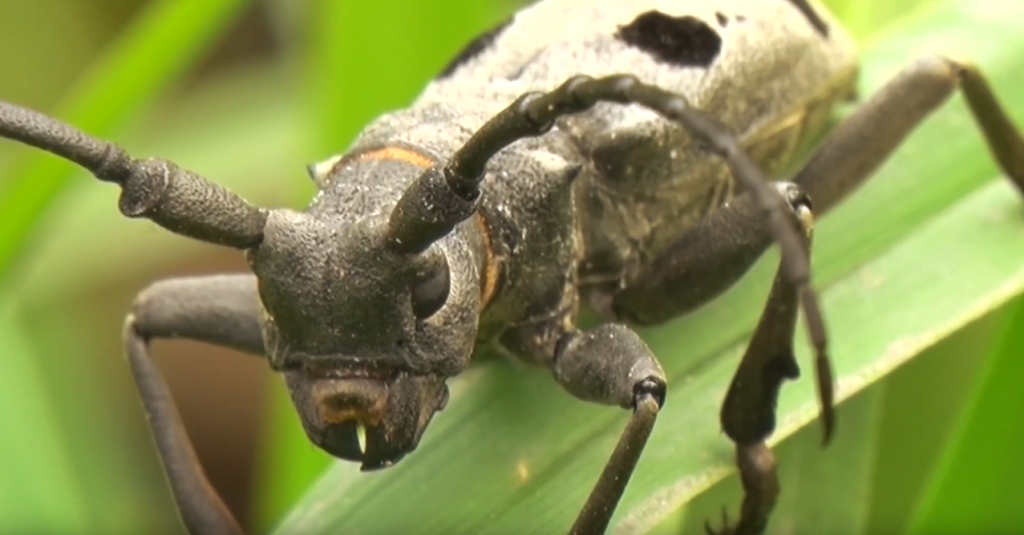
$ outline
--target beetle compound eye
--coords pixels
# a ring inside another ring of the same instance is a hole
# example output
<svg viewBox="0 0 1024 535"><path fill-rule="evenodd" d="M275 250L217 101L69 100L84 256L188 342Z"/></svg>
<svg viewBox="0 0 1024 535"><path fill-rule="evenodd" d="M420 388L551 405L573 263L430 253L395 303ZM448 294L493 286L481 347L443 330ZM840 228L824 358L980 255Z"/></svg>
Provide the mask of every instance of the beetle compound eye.
<svg viewBox="0 0 1024 535"><path fill-rule="evenodd" d="M412 292L412 304L414 313L418 319L428 318L439 310L445 303L448 297L450 289L450 274L447 260L443 260L427 271L418 275L417 280Z"/></svg>

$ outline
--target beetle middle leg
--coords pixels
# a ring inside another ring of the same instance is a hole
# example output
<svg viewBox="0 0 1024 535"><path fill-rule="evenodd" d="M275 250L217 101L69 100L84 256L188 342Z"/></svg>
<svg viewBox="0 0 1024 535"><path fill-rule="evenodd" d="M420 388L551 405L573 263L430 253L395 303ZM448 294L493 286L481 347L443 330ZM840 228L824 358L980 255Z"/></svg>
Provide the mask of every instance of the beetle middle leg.
<svg viewBox="0 0 1024 535"><path fill-rule="evenodd" d="M736 445L736 459L745 492L740 518L735 526L725 526L721 533L753 535L762 533L779 494L774 455L765 442L775 428L775 406L783 381L796 378L799 372L792 345L798 316L800 283L787 278L784 266L780 266L759 323L730 385L721 413L722 429ZM687 232L647 267L642 275L613 297L612 313L639 325L659 323L697 308L719 295L741 278L772 243L772 236L762 223L764 215L748 193L707 217ZM796 184L782 182L775 184L790 209L790 221L799 232L805 252L809 253L813 223L810 201ZM819 392L822 399L832 399L832 373L827 357L822 352L816 362ZM822 414L826 430L832 427L833 413L830 405L824 405Z"/></svg>
<svg viewBox="0 0 1024 535"><path fill-rule="evenodd" d="M1001 168L1020 191L1024 194L1024 140L994 96L982 74L973 66L938 57L921 59L901 72L836 129L792 180L813 201L815 216L827 212L870 176L914 128L945 101L958 86L963 89L969 106ZM761 533L779 490L775 474L774 459L762 442L774 428L774 400L781 380L798 373L790 344L796 319L795 290L779 273L767 306L741 365L735 375L722 410L723 429L737 444L737 460L746 493L739 522L733 527L726 526L725 533ZM654 299L667 293L663 291L651 292L651 285L659 282L657 264L654 273L647 277L642 287L621 293L616 305L627 306L638 298ZM799 218L810 238L810 211ZM681 261L677 256L659 260ZM819 387L831 386L819 381Z"/></svg>

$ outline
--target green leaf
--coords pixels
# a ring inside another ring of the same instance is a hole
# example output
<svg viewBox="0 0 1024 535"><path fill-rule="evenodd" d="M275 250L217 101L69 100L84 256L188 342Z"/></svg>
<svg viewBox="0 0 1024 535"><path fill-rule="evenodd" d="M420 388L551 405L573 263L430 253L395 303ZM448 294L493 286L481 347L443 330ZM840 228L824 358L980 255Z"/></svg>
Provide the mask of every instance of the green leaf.
<svg viewBox="0 0 1024 535"><path fill-rule="evenodd" d="M877 424L878 434L876 462L872 469L874 480L872 487L870 521L866 533L906 533L917 502L926 494L944 447L955 429L954 424L967 400L974 394L977 378L986 364L985 356L996 346L1010 319L1007 312L1020 298L955 333L871 387L881 391L883 401Z"/></svg>
<svg viewBox="0 0 1024 535"><path fill-rule="evenodd" d="M51 440L61 434L55 409L49 401L45 382L39 366L40 356L31 346L21 329L13 307L6 305L0 308L0 354L4 355L4 371L0 376L0 403L4 415L0 420L0 437L17 437L16 441L0 439L0 480L6 483L0 486L0 531L7 533L85 533L94 527L83 496L84 489L77 480L67 442ZM21 447L30 443L31 448Z"/></svg>
<svg viewBox="0 0 1024 535"><path fill-rule="evenodd" d="M66 98L53 113L58 117L93 135L103 135L123 122L133 113L149 102L194 63L249 0L159 0L149 4L120 37L109 46L105 54L69 92ZM22 165L4 173L17 178L0 190L0 282L18 256L22 254L38 221L69 182L73 165L35 150Z"/></svg>
<svg viewBox="0 0 1024 535"><path fill-rule="evenodd" d="M943 531L962 533L974 532L983 533L1015 532L1024 524L1024 511L1019 507L1017 490L1024 473L1020 452L1024 444L1024 435L1017 424L1024 407L1024 397L1019 386L1024 374L1024 360L1020 357L1024 344L1024 301L1019 301L1008 310L1008 324L1002 337L996 337L1003 342L993 351L985 352L983 347L976 346L958 355L963 359L991 353L977 379L972 394L958 418L926 489L913 512L908 533L923 535Z"/></svg>
<svg viewBox="0 0 1024 535"><path fill-rule="evenodd" d="M848 398L955 332L1018 295L1024 285L1024 221L1019 195L1005 183L992 183L997 173L960 98L955 98L915 134L872 182L818 225L814 266L829 324L841 398ZM360 474L355 466L338 463L316 484L280 527L279 532L325 533L353 529L369 532L394 532L414 526L421 531L490 533L563 531L570 525L614 444L627 416L618 411L579 403L560 390L543 370L524 369L499 361L487 361L456 380L450 407L436 419L417 452L395 467L379 473ZM644 333L670 375L670 398L613 522L622 533L643 533L730 472L731 446L718 429L718 405L762 303L776 259L772 254L733 290L698 313ZM1019 123L1024 116L1024 100L1009 90L1024 83L1024 38L1015 21L1024 20L1024 5L994 1L948 0L901 14L898 22L871 34L865 45L864 94L873 91L916 57L943 52L972 58L985 71ZM811 381L803 380L785 387L780 405L779 441L813 420L817 410ZM856 432L858 420L870 429L871 415L847 414L843 406L839 433ZM739 494L722 504L735 510ZM798 356L807 363L808 352L801 346ZM795 477L783 464L783 480ZM871 442L874 432L855 437Z"/></svg>

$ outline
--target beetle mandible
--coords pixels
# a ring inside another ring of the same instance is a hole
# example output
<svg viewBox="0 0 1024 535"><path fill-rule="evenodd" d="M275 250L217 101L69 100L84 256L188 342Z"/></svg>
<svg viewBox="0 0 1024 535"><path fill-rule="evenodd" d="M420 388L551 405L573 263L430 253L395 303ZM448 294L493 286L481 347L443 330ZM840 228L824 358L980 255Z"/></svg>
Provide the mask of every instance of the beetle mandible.
<svg viewBox="0 0 1024 535"><path fill-rule="evenodd" d="M156 283L139 294L123 330L128 359L183 521L193 535L242 532L196 465L165 384L147 351L150 339L183 336L262 355L283 375L309 439L331 454L374 470L394 464L415 449L434 414L448 403L446 380L464 370L477 343L492 342L526 361L547 367L566 391L585 401L620 406L633 414L570 533L604 533L667 396L660 363L630 326L659 323L696 309L734 285L774 242L783 253L764 311L723 402L721 424L734 445L745 494L738 522L708 529L710 533L763 534L779 492L773 454L765 443L775 427L775 404L782 382L799 373L792 349L798 310L803 308L813 348L826 442L834 427L834 412L825 327L808 274L813 222L867 179L917 125L960 87L1002 170L1024 191L1024 143L977 68L942 57L925 58L907 67L827 136L800 171L781 179L776 175L824 132L836 104L853 97L858 65L852 40L822 6L807 0L542 0L468 44L411 106L372 121L345 154L308 167L320 191L306 210L262 209L164 159L135 159L120 148L36 112L0 102L0 135L55 153L122 187L119 209L127 217L145 217L178 234L244 251L254 274L175 279ZM587 331L576 328L577 312L584 302L609 320Z"/></svg>

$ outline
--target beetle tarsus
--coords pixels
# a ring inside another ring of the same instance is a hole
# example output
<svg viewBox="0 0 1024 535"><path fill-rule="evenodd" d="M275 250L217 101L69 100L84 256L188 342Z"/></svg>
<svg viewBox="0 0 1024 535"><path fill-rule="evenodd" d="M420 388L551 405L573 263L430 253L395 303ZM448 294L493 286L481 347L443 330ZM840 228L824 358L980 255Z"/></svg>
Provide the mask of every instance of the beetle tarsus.
<svg viewBox="0 0 1024 535"><path fill-rule="evenodd" d="M705 522L705 531L710 535L760 535L765 532L769 518L777 500L780 491L774 454L763 441L752 445L738 445L736 449L738 466L745 494L741 509L741 515L735 524L731 523L727 510L723 508L722 517L722 525L720 529L714 529L708 521Z"/></svg>

